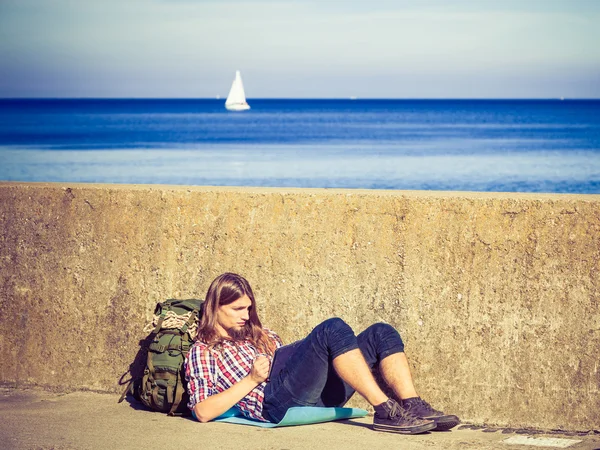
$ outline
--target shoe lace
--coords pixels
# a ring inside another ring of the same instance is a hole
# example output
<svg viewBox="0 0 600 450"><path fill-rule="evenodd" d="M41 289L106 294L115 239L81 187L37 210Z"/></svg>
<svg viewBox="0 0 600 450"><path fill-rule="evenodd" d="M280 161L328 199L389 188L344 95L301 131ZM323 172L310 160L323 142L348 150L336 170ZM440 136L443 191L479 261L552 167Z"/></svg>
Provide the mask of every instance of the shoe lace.
<svg viewBox="0 0 600 450"><path fill-rule="evenodd" d="M411 401L412 402L407 402L403 403L403 407L409 412L414 409L418 409L421 414L425 413L425 415L434 414L440 414L440 412L436 410L426 401L420 398L418 398Z"/></svg>
<svg viewBox="0 0 600 450"><path fill-rule="evenodd" d="M406 421L411 422L418 419L418 417L402 406L398 403L394 402L391 406L389 413L390 417L400 417Z"/></svg>

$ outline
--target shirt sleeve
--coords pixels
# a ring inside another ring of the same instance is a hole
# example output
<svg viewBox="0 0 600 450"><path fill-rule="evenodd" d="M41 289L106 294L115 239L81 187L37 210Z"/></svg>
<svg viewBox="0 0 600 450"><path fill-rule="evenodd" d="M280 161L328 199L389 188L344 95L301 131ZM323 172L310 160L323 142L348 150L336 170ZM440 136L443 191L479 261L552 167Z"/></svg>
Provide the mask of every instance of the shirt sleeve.
<svg viewBox="0 0 600 450"><path fill-rule="evenodd" d="M189 398L188 406L191 411L196 404L201 402L211 395L215 394L216 376L216 359L212 353L204 343L196 343L190 350L187 357L185 373L187 382Z"/></svg>
<svg viewBox="0 0 600 450"><path fill-rule="evenodd" d="M273 331L269 329L266 328L264 329L271 340L275 342L276 346L276 348L283 346L283 343L280 337Z"/></svg>

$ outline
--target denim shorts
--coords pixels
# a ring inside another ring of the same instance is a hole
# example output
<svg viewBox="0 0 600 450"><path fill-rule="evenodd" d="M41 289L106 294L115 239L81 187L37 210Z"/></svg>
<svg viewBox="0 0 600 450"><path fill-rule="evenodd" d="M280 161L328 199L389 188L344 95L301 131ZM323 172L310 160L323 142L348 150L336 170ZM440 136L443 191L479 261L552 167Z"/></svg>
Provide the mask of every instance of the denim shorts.
<svg viewBox="0 0 600 450"><path fill-rule="evenodd" d="M305 338L289 358L280 372L268 382L265 388L265 400L263 406L263 416L272 423L279 423L289 408L297 406L321 406L334 407L343 406L354 393L354 389L341 379L337 374L332 363L336 357L354 349L360 349L368 365L372 370L383 359L392 354L404 351L404 345L399 334L392 326L382 323L372 325L357 336L349 326L342 319L332 318L321 323Z"/></svg>

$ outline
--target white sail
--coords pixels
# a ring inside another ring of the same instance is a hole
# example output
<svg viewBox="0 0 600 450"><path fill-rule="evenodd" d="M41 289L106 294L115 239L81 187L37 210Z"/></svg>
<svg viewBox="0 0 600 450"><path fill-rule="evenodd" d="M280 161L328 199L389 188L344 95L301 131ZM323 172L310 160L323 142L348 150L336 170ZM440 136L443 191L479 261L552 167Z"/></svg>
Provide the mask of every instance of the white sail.
<svg viewBox="0 0 600 450"><path fill-rule="evenodd" d="M225 103L225 107L229 110L234 111L241 111L250 109L250 107L246 101L245 93L241 77L240 71L238 69L230 91Z"/></svg>

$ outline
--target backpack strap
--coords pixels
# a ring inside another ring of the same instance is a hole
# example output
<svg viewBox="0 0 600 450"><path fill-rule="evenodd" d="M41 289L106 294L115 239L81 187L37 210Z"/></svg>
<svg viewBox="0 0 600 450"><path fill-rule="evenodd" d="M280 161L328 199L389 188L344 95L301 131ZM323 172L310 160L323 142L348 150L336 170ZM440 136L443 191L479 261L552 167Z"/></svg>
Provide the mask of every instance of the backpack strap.
<svg viewBox="0 0 600 450"><path fill-rule="evenodd" d="M120 397L118 401L118 403L121 403L125 398L129 392L132 384L133 382L133 377L127 384L125 389Z"/></svg>
<svg viewBox="0 0 600 450"><path fill-rule="evenodd" d="M172 406L168 414L170 416L174 416L175 412L182 400L184 390L183 386L179 385L178 385L175 392L176 392L175 400L172 405Z"/></svg>
<svg viewBox="0 0 600 450"><path fill-rule="evenodd" d="M185 389L181 375L181 371L183 363L179 367L177 373L177 383L175 387L174 386L175 392L175 398L172 404L172 406L168 414L170 416L174 416L177 409L182 400Z"/></svg>
<svg viewBox="0 0 600 450"><path fill-rule="evenodd" d="M160 330L164 321L165 317L167 312L165 308L162 308L161 313L159 319L155 328L152 332L153 335L157 334Z"/></svg>
<svg viewBox="0 0 600 450"><path fill-rule="evenodd" d="M194 310L190 316L190 317L186 323L180 328L181 333L186 334L187 334L187 331L191 325L192 326L196 321L197 319L198 312Z"/></svg>

